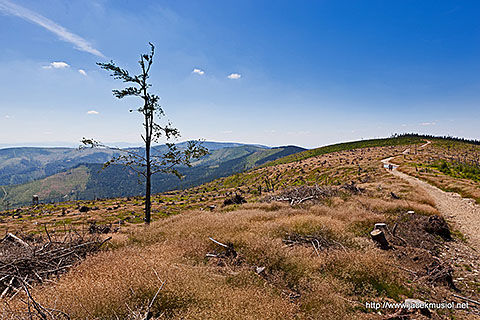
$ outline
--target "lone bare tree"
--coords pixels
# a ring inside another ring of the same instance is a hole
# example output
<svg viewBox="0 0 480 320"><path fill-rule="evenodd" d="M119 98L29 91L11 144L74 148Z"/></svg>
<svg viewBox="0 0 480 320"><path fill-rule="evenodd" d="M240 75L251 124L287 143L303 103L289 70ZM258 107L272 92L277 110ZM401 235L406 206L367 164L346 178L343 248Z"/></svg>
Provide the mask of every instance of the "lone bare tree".
<svg viewBox="0 0 480 320"><path fill-rule="evenodd" d="M105 145L95 139L82 138L83 147L107 148L119 151L120 155L114 157L104 164L104 168L111 164L118 163L129 167L145 178L145 216L144 220L147 225L151 222L151 176L156 173L173 173L180 178L181 174L175 169L179 165L190 166L190 161L207 154L208 150L201 145L201 141L189 141L186 147L181 149L174 143L166 143L167 152L152 154L152 143L158 143L162 137L169 141L180 138L179 130L168 121L163 126L157 121L166 116L159 102L160 97L150 92L149 74L153 61L155 46L149 42L151 50L149 54L142 54L138 62L142 72L138 75L132 75L126 70L119 67L112 61L108 63L97 63L101 68L111 72L113 78L128 84L126 88L113 90L113 95L119 99L132 96L142 98L142 105L135 110L144 116L143 126L145 131L141 136L145 144L145 149L136 150L128 149L122 149Z"/></svg>

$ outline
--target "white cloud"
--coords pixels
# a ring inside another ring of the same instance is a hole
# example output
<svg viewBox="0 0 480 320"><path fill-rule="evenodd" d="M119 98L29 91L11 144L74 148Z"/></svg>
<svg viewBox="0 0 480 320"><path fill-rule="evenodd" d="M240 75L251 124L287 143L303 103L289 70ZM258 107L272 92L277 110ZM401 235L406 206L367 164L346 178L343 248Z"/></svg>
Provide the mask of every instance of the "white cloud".
<svg viewBox="0 0 480 320"><path fill-rule="evenodd" d="M71 66L65 62L52 62L47 66L42 67L45 69L53 69L51 68L58 69L67 68Z"/></svg>
<svg viewBox="0 0 480 320"><path fill-rule="evenodd" d="M423 122L421 123L420 124L420 125L425 126L432 126L436 125L436 122Z"/></svg>
<svg viewBox="0 0 480 320"><path fill-rule="evenodd" d="M89 110L91 111L87 111L87 114L95 115L99 114L99 112L94 110Z"/></svg>
<svg viewBox="0 0 480 320"><path fill-rule="evenodd" d="M7 119L12 119L15 117L8 115L4 115L4 118Z"/></svg>
<svg viewBox="0 0 480 320"><path fill-rule="evenodd" d="M287 132L288 135L299 136L310 136L310 131L291 131Z"/></svg>
<svg viewBox="0 0 480 320"><path fill-rule="evenodd" d="M230 134L234 132L231 130L226 130L221 132L223 134Z"/></svg>
<svg viewBox="0 0 480 320"><path fill-rule="evenodd" d="M232 79L237 79L241 78L241 75L237 73L231 73L231 74L227 76L227 78Z"/></svg>
<svg viewBox="0 0 480 320"><path fill-rule="evenodd" d="M192 73L200 75L204 75L206 73L202 70L197 68L194 68L192 72Z"/></svg>
<svg viewBox="0 0 480 320"><path fill-rule="evenodd" d="M103 54L92 46L87 40L67 30L67 29L51 20L35 12L6 0L0 0L0 11L10 15L16 16L18 17L36 24L44 28L58 36L62 40L70 43L74 45L75 49L93 54L100 57L105 58Z"/></svg>
<svg viewBox="0 0 480 320"><path fill-rule="evenodd" d="M85 70L81 69L79 69L78 72L84 76L87 76L87 74Z"/></svg>

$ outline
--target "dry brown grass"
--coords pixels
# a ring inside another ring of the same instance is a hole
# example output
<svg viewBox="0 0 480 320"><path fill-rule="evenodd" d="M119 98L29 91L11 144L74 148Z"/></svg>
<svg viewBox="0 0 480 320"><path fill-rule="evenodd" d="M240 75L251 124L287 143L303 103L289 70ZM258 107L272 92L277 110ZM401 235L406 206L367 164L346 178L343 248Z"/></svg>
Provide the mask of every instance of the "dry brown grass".
<svg viewBox="0 0 480 320"><path fill-rule="evenodd" d="M409 292L397 271L386 263L389 258L359 236L382 218L380 211L393 208L391 203L370 201L367 197L353 201L338 199L336 204L330 206L320 205L303 208L292 208L281 203L259 204L247 204L232 212L193 211L168 218L130 233L126 239L117 238L117 245L122 247L92 256L54 284L35 288L33 295L41 304L68 312L75 319L126 319L131 311L145 307L160 285L155 271L166 284L153 307L156 317L191 319L314 319L320 317L327 319L355 318L356 305L349 302L384 297L399 299ZM312 246L301 245L288 247L281 241L286 233L291 233L330 238L343 244L345 249L326 250L316 253ZM212 237L224 243L233 243L239 257L233 261L219 261L215 258L207 260L204 255L220 248L207 238ZM254 272L257 266L266 267L261 276ZM365 230L355 229L365 223ZM23 304L17 300L17 307Z"/></svg>
<svg viewBox="0 0 480 320"><path fill-rule="evenodd" d="M247 185L252 191L267 177L274 179L279 172L286 185L296 183L301 175L307 183L316 183L321 180L328 184L355 181L367 191L358 195L345 194L333 197L313 206L308 204L292 207L284 203L251 203L208 211L194 210L159 220L148 227L132 226L115 235L109 250L90 257L56 282L32 289L35 298L44 305L68 312L75 319L130 319L134 311L143 310L160 286L159 278L166 283L153 307L155 318L190 319L371 319L382 318L364 307L364 301L400 300L416 292L428 298L432 295L421 283L405 281L410 275L397 267L403 262L391 252L382 252L372 244L369 234L376 222L392 223L402 213L411 210L424 215L438 214L432 199L424 192L414 189L408 184L386 172L378 160L402 151L405 147L386 147L336 153L272 168L263 168L246 174L227 191L243 190L250 201L258 199L257 195L248 193ZM219 188L232 182L227 178L186 192L197 198L210 197L199 206L222 203L228 192ZM283 241L290 235L315 237L338 245L316 249L306 241L288 246ZM224 243L231 243L239 255L235 258L205 258L206 254L223 250L209 239L210 236ZM18 298L10 303L14 311L26 307ZM256 274L256 267L265 267L264 273ZM393 192L399 199L392 198ZM176 200L180 204L188 202Z"/></svg>

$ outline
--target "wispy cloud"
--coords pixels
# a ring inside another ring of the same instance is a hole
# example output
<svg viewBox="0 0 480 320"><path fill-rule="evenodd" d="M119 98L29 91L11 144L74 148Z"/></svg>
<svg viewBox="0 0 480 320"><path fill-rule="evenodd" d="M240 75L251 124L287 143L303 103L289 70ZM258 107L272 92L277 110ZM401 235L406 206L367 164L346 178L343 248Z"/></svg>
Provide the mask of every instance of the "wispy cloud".
<svg viewBox="0 0 480 320"><path fill-rule="evenodd" d="M197 68L194 68L192 72L192 73L200 75L204 75L206 73L202 70Z"/></svg>
<svg viewBox="0 0 480 320"><path fill-rule="evenodd" d="M436 122L423 122L421 123L420 124L420 125L425 126L432 126L436 125Z"/></svg>
<svg viewBox="0 0 480 320"><path fill-rule="evenodd" d="M79 69L78 72L84 76L87 76L87 74L85 70L81 69Z"/></svg>
<svg viewBox="0 0 480 320"><path fill-rule="evenodd" d="M61 69L70 67L70 65L65 62L52 62L47 66L43 66L44 69L53 69L51 68L57 69Z"/></svg>
<svg viewBox="0 0 480 320"><path fill-rule="evenodd" d="M99 112L95 110L91 110L87 111L87 114L91 115L95 115L99 114Z"/></svg>
<svg viewBox="0 0 480 320"><path fill-rule="evenodd" d="M90 53L100 57L105 58L103 54L92 46L87 40L67 30L67 29L51 20L35 12L11 2L6 0L0 0L0 11L10 15L16 16L36 24L44 28L58 36L63 41L71 43L78 50Z"/></svg>
<svg viewBox="0 0 480 320"><path fill-rule="evenodd" d="M232 73L226 77L229 79L239 79L241 78L241 74L237 73Z"/></svg>

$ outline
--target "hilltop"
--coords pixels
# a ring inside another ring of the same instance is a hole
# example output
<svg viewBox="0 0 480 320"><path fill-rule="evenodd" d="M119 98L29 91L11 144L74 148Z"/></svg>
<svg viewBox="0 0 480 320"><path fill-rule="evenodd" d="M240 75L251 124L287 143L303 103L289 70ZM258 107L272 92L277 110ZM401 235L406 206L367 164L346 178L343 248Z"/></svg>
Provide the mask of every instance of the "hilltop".
<svg viewBox="0 0 480 320"><path fill-rule="evenodd" d="M67 312L73 319L135 319L143 315L150 301L154 318L199 319L468 319L479 310L472 302L467 309L431 309L427 312L394 308L374 309L370 303L392 303L415 299L428 302L466 302L459 297L480 301L478 244L471 242L475 235L459 216L438 205L428 190L386 170L381 160L390 158L400 171L447 190L455 190L478 201L479 177L477 169L480 146L471 143L431 137L406 136L388 139L360 141L309 150L265 163L245 171L184 190L174 190L155 195L153 203L153 224L148 227L142 225L142 197L136 197L48 204L3 212L1 225L5 232L44 233L46 227L52 235L61 236L71 228L82 230L95 223L95 230L106 225L112 237L101 252L90 256L54 281L30 290L40 305ZM369 234L377 223L386 223L385 235L390 247L386 251L376 246ZM5 310L7 316L23 308L20 293ZM227 205L235 195L248 203ZM226 248L208 239L223 243ZM160 286L158 297L152 300Z"/></svg>

